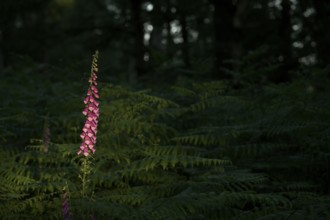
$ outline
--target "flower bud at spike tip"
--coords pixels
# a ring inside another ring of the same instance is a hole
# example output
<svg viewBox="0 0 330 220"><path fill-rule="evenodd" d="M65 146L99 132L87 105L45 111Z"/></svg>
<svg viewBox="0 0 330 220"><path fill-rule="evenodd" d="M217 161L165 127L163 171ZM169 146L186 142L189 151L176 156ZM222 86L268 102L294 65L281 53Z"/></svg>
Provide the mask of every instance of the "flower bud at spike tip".
<svg viewBox="0 0 330 220"><path fill-rule="evenodd" d="M99 103L97 99L99 98L96 79L97 79L98 67L97 68L98 54L97 50L93 56L90 79L88 81L90 84L88 89L87 94L84 100L85 107L82 113L86 118L85 123L82 129L82 132L80 136L82 140L82 143L77 153L78 155L82 154L86 157L91 153L95 153L96 136L98 123L99 111Z"/></svg>

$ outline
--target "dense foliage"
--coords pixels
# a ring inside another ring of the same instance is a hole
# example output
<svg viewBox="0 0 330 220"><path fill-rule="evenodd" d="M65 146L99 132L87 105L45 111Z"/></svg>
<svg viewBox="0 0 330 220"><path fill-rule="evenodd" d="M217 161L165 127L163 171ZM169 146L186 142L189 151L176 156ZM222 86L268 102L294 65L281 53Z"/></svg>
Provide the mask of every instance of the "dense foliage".
<svg viewBox="0 0 330 220"><path fill-rule="evenodd" d="M100 127L98 133L97 150L92 161L87 197L80 197L81 185L79 178L80 160L76 153L80 143L78 137L82 119L78 111L82 108L81 86L76 82L63 81L59 91L57 83L38 75L33 76L34 83L19 85L12 83L2 84L3 95L6 89L11 96L2 96L3 107L1 112L2 128L0 186L1 193L0 212L3 219L28 219L37 216L43 219L61 219L61 200L64 188L68 191L70 208L74 219L85 219L92 215L99 219L286 219L329 219L330 198L327 194L329 182L329 106L327 99L330 95L326 88L329 81L321 70L313 70L315 75L307 74L294 82L283 85L264 84L259 87L250 87L248 82L239 89L231 89L228 83L218 81L197 83L183 78L173 86L158 90L136 90L101 82ZM32 76L26 67L17 71L17 79ZM42 135L50 130L50 144ZM11 97L17 97L14 102Z"/></svg>

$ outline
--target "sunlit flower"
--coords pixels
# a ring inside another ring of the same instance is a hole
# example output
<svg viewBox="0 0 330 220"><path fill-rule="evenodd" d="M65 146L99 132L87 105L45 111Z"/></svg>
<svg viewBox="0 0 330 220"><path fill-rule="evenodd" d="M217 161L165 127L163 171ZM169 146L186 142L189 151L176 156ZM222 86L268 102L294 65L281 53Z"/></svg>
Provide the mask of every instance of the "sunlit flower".
<svg viewBox="0 0 330 220"><path fill-rule="evenodd" d="M78 155L82 154L87 157L91 152L94 153L95 151L95 146L97 137L96 136L98 123L99 113L99 102L96 100L99 98L97 86L97 74L98 70L97 65L98 53L97 51L93 57L91 75L88 81L90 84L89 88L88 88L86 97L84 100L85 107L82 114L86 116L86 120L84 125L80 136L82 140L82 143L78 151Z"/></svg>

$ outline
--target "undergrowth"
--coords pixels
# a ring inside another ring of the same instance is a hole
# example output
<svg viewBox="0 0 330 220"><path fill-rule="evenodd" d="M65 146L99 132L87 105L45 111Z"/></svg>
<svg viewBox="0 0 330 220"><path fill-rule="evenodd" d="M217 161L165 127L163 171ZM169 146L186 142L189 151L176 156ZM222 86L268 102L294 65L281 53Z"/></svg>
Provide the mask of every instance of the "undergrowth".
<svg viewBox="0 0 330 220"><path fill-rule="evenodd" d="M0 96L3 106L0 112L1 134L0 205L0 216L5 219L61 219L61 198L64 188L68 190L70 208L74 219L86 219L93 215L98 219L148 219L152 220L199 219L330 219L330 201L328 185L330 181L329 162L330 157L329 144L329 93L326 89L328 81L325 77L319 75L315 77L303 78L284 85L265 85L258 87L245 86L234 91L225 82L190 82L178 83L165 91L137 90L100 82L100 113L97 150L93 157L89 179L89 196L84 198L80 196L81 185L78 177L81 161L76 153L79 145L79 133L82 121L79 111L82 107L81 88L78 83L53 82L44 78L38 85L41 76L36 76L33 82L18 86L10 83L1 87L3 91L8 89L11 97L16 97L16 102L7 96ZM45 151L45 141L41 139L46 119L51 136ZM21 73L22 78L26 78L28 73Z"/></svg>

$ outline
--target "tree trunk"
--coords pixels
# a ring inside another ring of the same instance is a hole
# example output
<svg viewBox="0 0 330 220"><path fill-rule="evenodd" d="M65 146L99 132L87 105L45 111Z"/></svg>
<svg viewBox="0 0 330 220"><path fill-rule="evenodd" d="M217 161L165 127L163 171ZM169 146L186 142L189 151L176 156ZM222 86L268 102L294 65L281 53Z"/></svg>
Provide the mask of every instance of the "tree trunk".
<svg viewBox="0 0 330 220"><path fill-rule="evenodd" d="M0 29L0 70L4 69L5 68L9 65L9 52L7 44L9 43L9 38L8 33L9 35L8 29L5 27L4 27Z"/></svg>
<svg viewBox="0 0 330 220"><path fill-rule="evenodd" d="M283 59L282 62L282 68L280 68L280 72L277 77L276 81L279 82L285 82L289 80L290 76L289 77L289 72L292 68L293 66L292 51L292 41L291 37L292 31L291 10L291 4L290 0L282 0L281 5L282 9L281 13L280 28L279 32L280 34L280 39L279 37L280 43L280 53Z"/></svg>
<svg viewBox="0 0 330 220"><path fill-rule="evenodd" d="M173 58L173 38L171 32L171 20L172 22L171 13L171 4L170 0L167 0L166 3L165 23L167 32L166 39L166 49L168 58L171 59Z"/></svg>
<svg viewBox="0 0 330 220"><path fill-rule="evenodd" d="M243 56L243 42L244 38L243 31L243 26L246 13L247 12L248 0L240 0L236 2L235 11L235 13L233 19L233 35L232 40L234 40L232 44L232 58L234 61L232 65L233 70L236 71L240 71L241 64L241 60Z"/></svg>
<svg viewBox="0 0 330 220"><path fill-rule="evenodd" d="M189 69L191 68L191 64L189 52L189 37L188 33L187 20L186 16L184 12L180 12L180 18L181 30L182 40L183 38L182 47L182 53L184 64L187 69Z"/></svg>
<svg viewBox="0 0 330 220"><path fill-rule="evenodd" d="M144 55L145 51L144 42L144 32L143 23L141 15L142 0L131 0L132 21L133 30L134 34L134 57L135 61L134 68L138 77L139 77L143 76L145 72L144 63Z"/></svg>
<svg viewBox="0 0 330 220"><path fill-rule="evenodd" d="M314 0L313 3L316 12L315 17L315 21L313 37L316 43L317 61L320 66L324 66L329 65L330 61L329 51L330 49L330 33L329 29L330 19L330 7L329 0Z"/></svg>
<svg viewBox="0 0 330 220"><path fill-rule="evenodd" d="M223 79L227 79L231 77L222 69L232 69L232 66L224 61L232 59L232 52L233 44L238 43L233 41L233 38L235 30L233 25L233 21L236 11L236 7L231 0L217 1L219 0L210 0L210 2L213 6L214 10L213 15L214 24L215 56L215 65L214 63L215 70L214 70L216 79L217 78Z"/></svg>
<svg viewBox="0 0 330 220"><path fill-rule="evenodd" d="M158 52L162 51L164 49L164 45L162 43L163 35L162 30L163 32L163 27L164 23L163 14L161 10L161 3L160 5L158 1L155 1L153 5L154 7L152 12L152 16L151 23L153 27L153 30L151 31L150 40L150 48Z"/></svg>
<svg viewBox="0 0 330 220"><path fill-rule="evenodd" d="M0 71L2 71L4 69L6 61L5 62L4 47L3 49L4 45L3 34L3 30L0 30Z"/></svg>

